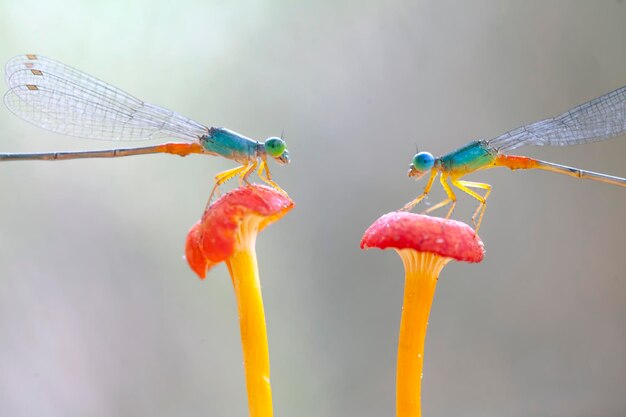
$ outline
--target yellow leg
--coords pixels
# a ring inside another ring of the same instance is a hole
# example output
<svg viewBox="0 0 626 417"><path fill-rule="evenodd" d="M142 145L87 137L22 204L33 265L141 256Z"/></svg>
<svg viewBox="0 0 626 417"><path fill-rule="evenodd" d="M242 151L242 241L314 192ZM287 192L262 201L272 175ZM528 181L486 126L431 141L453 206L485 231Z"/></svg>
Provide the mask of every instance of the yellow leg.
<svg viewBox="0 0 626 417"><path fill-rule="evenodd" d="M403 211L409 211L426 197L430 191L430 190L437 175L437 171L433 169L430 174L430 176L422 193L415 199L408 203L399 210Z"/></svg>
<svg viewBox="0 0 626 417"><path fill-rule="evenodd" d="M287 192L283 190L280 186L271 179L271 174L268 167L267 163L264 159L259 165L258 174L259 178L277 190L283 194L288 197Z"/></svg>
<svg viewBox="0 0 626 417"><path fill-rule="evenodd" d="M246 164L217 174L215 177L215 181L217 185L220 185L224 183L232 178L237 175L248 169L248 168L251 164Z"/></svg>
<svg viewBox="0 0 626 417"><path fill-rule="evenodd" d="M220 185L221 185L235 176L246 170L250 166L249 165L244 165L228 170L218 173L215 177L215 181L214 186L212 190L207 205L211 202L215 193L220 191L218 189Z"/></svg>
<svg viewBox="0 0 626 417"><path fill-rule="evenodd" d="M242 186L244 182L247 184L249 184L248 178L251 173L256 169L258 163L259 162L255 161L251 164L247 165L243 171L239 173L240 181L240 186Z"/></svg>
<svg viewBox="0 0 626 417"><path fill-rule="evenodd" d="M422 213L427 215L433 211L452 203L452 204L445 218L449 218L454 210L456 203L456 197L450 186L449 186L447 182L448 174L442 173L440 180L442 186L448 197L447 199L429 208Z"/></svg>
<svg viewBox="0 0 626 417"><path fill-rule="evenodd" d="M480 203L472 217L472 221L475 226L475 230L477 233L481 223L486 209L486 203L487 199L491 192L492 188L490 184L474 182L470 181L458 180L452 180L453 185L478 200ZM483 189L486 190L484 196L482 196L467 187ZM478 218L478 221L475 220Z"/></svg>

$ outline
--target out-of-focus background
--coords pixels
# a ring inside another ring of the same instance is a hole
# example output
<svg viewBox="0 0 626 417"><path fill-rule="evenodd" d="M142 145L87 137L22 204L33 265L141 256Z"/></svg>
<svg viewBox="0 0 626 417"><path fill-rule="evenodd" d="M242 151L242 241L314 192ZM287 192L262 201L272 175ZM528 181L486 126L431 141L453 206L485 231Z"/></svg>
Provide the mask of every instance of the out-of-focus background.
<svg viewBox="0 0 626 417"><path fill-rule="evenodd" d="M262 234L257 243L268 325L276 416L390 416L395 414L395 358L403 285L402 263L393 252L359 250L360 235L378 216L398 208L421 192L423 185L405 177L415 146L441 155L476 138L489 138L520 125L554 115L626 84L626 4L622 1L477 1L473 2L405 1L164 1L71 1L1 0L0 7L0 61L27 52L56 58L120 87L145 100L168 107L208 125L224 126L259 140L284 132L293 161L288 167L272 167L276 179L293 197L298 207ZM216 172L235 166L218 158L156 155L112 160L0 163L0 415L14 417L245 416L247 409L236 306L226 268L219 266L200 282L182 258L186 233L202 213ZM423 402L425 416L620 416L626 408L626 189L542 172L512 172L502 169L482 172L468 178L494 184L481 233L488 252L482 265L451 264L443 271L432 310L426 351ZM605 142L569 148L522 148L515 153L625 177L626 137ZM3 107L0 111L0 152L95 149L111 144L51 134L19 120ZM455 218L468 222L476 202L463 195ZM430 202L444 196L438 188Z"/></svg>

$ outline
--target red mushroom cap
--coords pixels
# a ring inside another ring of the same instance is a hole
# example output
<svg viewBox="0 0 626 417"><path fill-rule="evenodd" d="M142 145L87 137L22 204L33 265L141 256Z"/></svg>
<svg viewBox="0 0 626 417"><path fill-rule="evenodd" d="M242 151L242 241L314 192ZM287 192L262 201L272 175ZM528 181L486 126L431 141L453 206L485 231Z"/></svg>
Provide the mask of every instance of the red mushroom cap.
<svg viewBox="0 0 626 417"><path fill-rule="evenodd" d="M472 262L481 262L485 253L483 244L472 228L464 223L458 221L401 211L386 214L373 223L366 231L361 241L361 249L367 249L373 247L383 249L389 248L400 249L413 249L419 252L428 252L459 261Z"/></svg>
<svg viewBox="0 0 626 417"><path fill-rule="evenodd" d="M237 234L244 219L251 216L259 218L257 232L280 218L295 206L293 201L288 197L274 188L262 185L253 184L237 188L224 195L208 207L204 213L201 220L192 227L188 234L186 242L186 258L192 270L202 278L206 276L206 271L215 265L228 259L234 252Z"/></svg>
<svg viewBox="0 0 626 417"><path fill-rule="evenodd" d="M200 230L201 226L201 221L199 221L189 230L186 240L185 253L185 257L191 269L201 278L205 278L207 270L210 268L209 263L202 253L200 246L201 231Z"/></svg>

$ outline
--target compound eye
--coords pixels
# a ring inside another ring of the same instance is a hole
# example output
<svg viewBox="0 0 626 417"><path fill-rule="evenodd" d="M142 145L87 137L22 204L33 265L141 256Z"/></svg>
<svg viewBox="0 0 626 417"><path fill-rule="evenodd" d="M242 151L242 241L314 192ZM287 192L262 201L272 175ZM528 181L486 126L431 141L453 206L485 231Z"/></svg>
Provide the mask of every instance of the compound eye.
<svg viewBox="0 0 626 417"><path fill-rule="evenodd" d="M414 168L418 171L422 172L430 170L433 167L435 159L431 153L427 152L419 152L413 157L412 164Z"/></svg>
<svg viewBox="0 0 626 417"><path fill-rule="evenodd" d="M276 158L281 156L285 150L286 146L284 141L280 138L276 137L269 137L264 143L265 148L267 153L268 154L273 157Z"/></svg>

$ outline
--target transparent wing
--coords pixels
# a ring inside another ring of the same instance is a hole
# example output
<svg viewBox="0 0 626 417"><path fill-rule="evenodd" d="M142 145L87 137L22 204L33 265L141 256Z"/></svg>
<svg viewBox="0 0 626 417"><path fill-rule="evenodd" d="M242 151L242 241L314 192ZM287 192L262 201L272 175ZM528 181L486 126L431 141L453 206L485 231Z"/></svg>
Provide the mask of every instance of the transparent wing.
<svg viewBox="0 0 626 417"><path fill-rule="evenodd" d="M574 108L557 117L539 121L510 131L489 141L489 146L501 150L509 150L526 145L549 146L561 146L585 143L607 139L623 134L626 130L626 86Z"/></svg>
<svg viewBox="0 0 626 417"><path fill-rule="evenodd" d="M53 60L36 55L21 55L10 60L6 66L5 79L9 89L4 98L5 105L19 117L33 124L52 131L68 135L95 139L112 140L142 140L160 138L176 138L194 141L209 131L206 127L167 109L144 102L119 89L80 71Z"/></svg>

